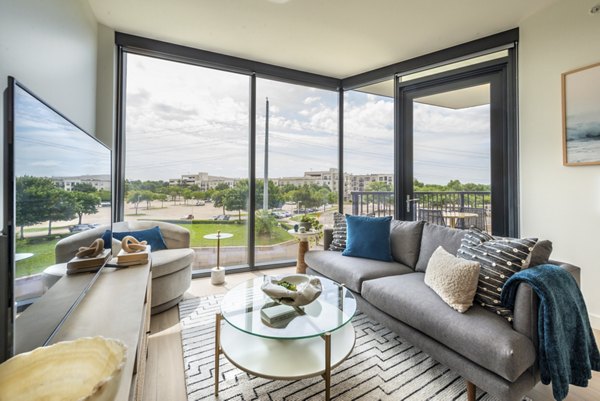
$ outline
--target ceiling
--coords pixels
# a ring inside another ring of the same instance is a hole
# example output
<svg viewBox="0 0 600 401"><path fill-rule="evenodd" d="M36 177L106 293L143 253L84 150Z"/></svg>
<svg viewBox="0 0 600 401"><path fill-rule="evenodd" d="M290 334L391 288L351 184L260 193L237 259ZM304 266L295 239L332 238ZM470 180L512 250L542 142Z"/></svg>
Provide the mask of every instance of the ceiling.
<svg viewBox="0 0 600 401"><path fill-rule="evenodd" d="M454 0L450 1L396 0L134 0L88 0L98 21L118 31L319 74L337 78L343 78L517 27L524 19L557 0Z"/></svg>

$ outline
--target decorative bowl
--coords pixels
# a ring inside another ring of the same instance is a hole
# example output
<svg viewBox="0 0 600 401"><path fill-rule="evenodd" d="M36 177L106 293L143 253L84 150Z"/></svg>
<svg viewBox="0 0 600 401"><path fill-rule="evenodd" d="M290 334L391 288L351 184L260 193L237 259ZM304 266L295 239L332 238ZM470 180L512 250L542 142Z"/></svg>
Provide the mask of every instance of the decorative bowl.
<svg viewBox="0 0 600 401"><path fill-rule="evenodd" d="M322 293L322 285L320 281L317 277L300 274L295 274L279 277L266 276L261 288L263 292L275 301L285 305L296 306L301 306L306 305L314 301Z"/></svg>
<svg viewBox="0 0 600 401"><path fill-rule="evenodd" d="M119 385L122 371L126 358L126 346L117 340L94 337L62 342L50 346L38 348L30 352L17 355L0 365L0 400L23 401L59 400L64 401L112 401L116 395Z"/></svg>

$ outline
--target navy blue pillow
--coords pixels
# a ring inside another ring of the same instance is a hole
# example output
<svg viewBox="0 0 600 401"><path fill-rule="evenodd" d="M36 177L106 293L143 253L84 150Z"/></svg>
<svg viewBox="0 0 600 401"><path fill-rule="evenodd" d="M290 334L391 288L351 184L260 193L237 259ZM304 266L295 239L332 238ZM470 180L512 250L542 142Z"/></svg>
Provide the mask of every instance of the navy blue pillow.
<svg viewBox="0 0 600 401"><path fill-rule="evenodd" d="M347 232L346 247L342 254L344 256L360 257L365 258L384 261L392 261L390 241L390 226L392 217L373 217L346 215Z"/></svg>
<svg viewBox="0 0 600 401"><path fill-rule="evenodd" d="M146 241L151 247L152 252L160 250L167 249L167 247L159 227L156 226L150 229L124 232L112 232L112 237L120 241L126 236L132 236L139 241ZM102 238L104 240L105 248L111 248L112 243L111 238L111 230L106 230Z"/></svg>

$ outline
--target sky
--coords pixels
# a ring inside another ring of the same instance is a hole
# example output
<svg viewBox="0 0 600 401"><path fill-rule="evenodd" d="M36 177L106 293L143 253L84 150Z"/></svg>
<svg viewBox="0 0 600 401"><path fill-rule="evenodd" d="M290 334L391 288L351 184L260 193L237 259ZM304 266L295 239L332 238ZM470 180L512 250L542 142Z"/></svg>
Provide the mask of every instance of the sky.
<svg viewBox="0 0 600 401"><path fill-rule="evenodd" d="M110 151L90 136L72 124L60 115L18 86L15 91L15 136L14 140L15 158L15 173L17 177L25 175L45 177L75 176L86 175L111 175L111 160Z"/></svg>
<svg viewBox="0 0 600 401"><path fill-rule="evenodd" d="M184 174L207 172L212 176L248 177L250 80L249 76L141 56L128 54L126 93L126 178L148 180L177 178ZM263 177L266 97L269 101L269 177L302 176L305 171L327 170L338 166L338 97L336 92L257 78L257 177ZM444 184L453 178L465 182L489 183L489 108L485 106L459 110L415 104L415 177L423 182ZM344 170L356 174L393 173L393 99L351 91L345 94L344 117Z"/></svg>

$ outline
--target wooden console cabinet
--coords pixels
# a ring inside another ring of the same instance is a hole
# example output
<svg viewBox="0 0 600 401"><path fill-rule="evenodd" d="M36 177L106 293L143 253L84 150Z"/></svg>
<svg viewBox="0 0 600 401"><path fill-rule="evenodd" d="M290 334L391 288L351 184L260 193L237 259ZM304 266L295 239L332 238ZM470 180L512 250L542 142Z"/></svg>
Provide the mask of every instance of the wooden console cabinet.
<svg viewBox="0 0 600 401"><path fill-rule="evenodd" d="M127 360L123 370L119 390L114 401L133 401L142 399L143 382L147 353L148 335L150 330L151 290L152 275L150 263L142 265L119 269L105 268L98 277L94 284L77 307L68 317L51 340L50 344L62 341L72 340L82 337L100 336L121 340L127 347ZM64 276L55 285L59 289L69 288L69 280L77 281L77 276ZM35 312L44 310L44 296L35 305L27 320L35 321Z"/></svg>

